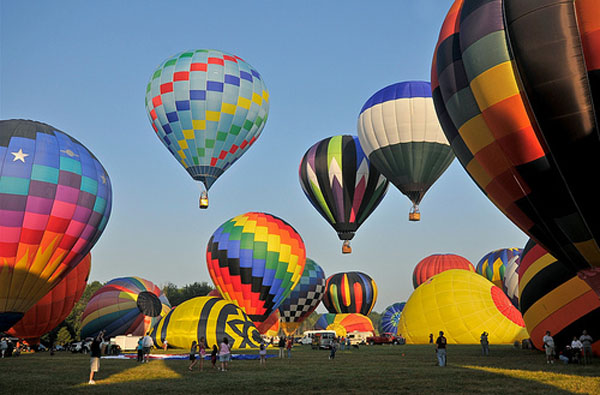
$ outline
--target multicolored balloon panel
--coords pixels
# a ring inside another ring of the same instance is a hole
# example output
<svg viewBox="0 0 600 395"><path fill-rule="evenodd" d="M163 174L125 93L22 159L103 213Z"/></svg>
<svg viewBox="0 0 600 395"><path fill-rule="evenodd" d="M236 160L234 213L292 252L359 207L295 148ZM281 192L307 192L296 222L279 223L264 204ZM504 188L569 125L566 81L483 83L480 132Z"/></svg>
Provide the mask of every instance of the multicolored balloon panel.
<svg viewBox="0 0 600 395"><path fill-rule="evenodd" d="M368 99L361 110L358 120L358 134L361 145L372 164L417 207L428 190L450 165L455 156L440 126L434 110L430 83L423 81L408 81L393 84L381 89Z"/></svg>
<svg viewBox="0 0 600 395"><path fill-rule="evenodd" d="M306 260L304 241L291 225L279 218L265 213L250 212L230 219L219 227L210 238L207 248L207 262L209 273L214 284L224 298L235 302L256 324L264 321L289 295L292 290L298 283L303 273Z"/></svg>
<svg viewBox="0 0 600 395"><path fill-rule="evenodd" d="M379 328L379 333L391 333L395 334L398 333L398 326L402 312L406 303L401 301L400 303L395 303L387 307L383 312L380 319Z"/></svg>
<svg viewBox="0 0 600 395"><path fill-rule="evenodd" d="M521 250L518 256L513 257L505 266L503 283L502 284L502 288L505 293L510 300L513 305L518 309L519 307L519 277L518 272L522 250Z"/></svg>
<svg viewBox="0 0 600 395"><path fill-rule="evenodd" d="M266 122L269 109L269 95L261 75L250 65L238 56L215 50L201 49L182 52L165 60L154 72L147 86L145 103L151 124L160 139L170 152L187 171L194 180L201 181L208 190L220 175L244 154L260 135Z"/></svg>
<svg viewBox="0 0 600 395"><path fill-rule="evenodd" d="M492 202L515 224L574 271L600 266L600 249L597 242L600 229L600 214L594 194L590 192L590 176L600 168L598 127L599 79L600 62L597 58L600 7L595 0L528 2L509 0L478 1L474 0L456 0L441 29L432 69L432 83L434 103L444 131L462 165Z"/></svg>
<svg viewBox="0 0 600 395"><path fill-rule="evenodd" d="M30 309L25 314L22 319L9 330L6 332L10 335L27 340L29 344L37 344L41 336L51 331L67 318L70 313L83 294L86 286L91 267L91 255L88 253L80 263L72 270L47 294Z"/></svg>
<svg viewBox="0 0 600 395"><path fill-rule="evenodd" d="M325 294L322 301L324 305L330 313L357 313L367 315L371 312L377 300L377 286L374 280L369 276L361 272L336 273L327 279Z"/></svg>
<svg viewBox="0 0 600 395"><path fill-rule="evenodd" d="M505 276L506 267L512 262L517 261L522 253L522 249L518 248L506 248L500 249L488 253L479 261L476 267L476 272L489 280L502 289Z"/></svg>
<svg viewBox="0 0 600 395"><path fill-rule="evenodd" d="M337 336L346 336L354 331L363 332L370 332L374 333L374 328L372 322L369 317L361 314L352 313L350 314L341 314L327 313L322 315L321 315L315 324L315 329L320 330L335 330Z"/></svg>
<svg viewBox="0 0 600 395"><path fill-rule="evenodd" d="M483 277L467 270L451 269L434 276L418 287L412 294L404 307L398 326L398 333L405 337L408 344L425 344L429 342L429 334L443 331L449 344L479 344L481 332L489 332L489 341L493 344L509 344L528 337L521 313L510 302L502 290Z"/></svg>
<svg viewBox="0 0 600 395"><path fill-rule="evenodd" d="M87 255L105 228L111 211L112 191L108 174L93 154L79 142L63 132L47 124L26 120L8 120L0 123L0 332L9 329L32 307L57 284Z"/></svg>
<svg viewBox="0 0 600 395"><path fill-rule="evenodd" d="M279 307L282 322L295 322L300 323L310 315L315 310L322 299L325 292L326 280L324 271L316 262L307 257L303 273L298 283Z"/></svg>
<svg viewBox="0 0 600 395"><path fill-rule="evenodd" d="M114 278L93 294L82 315L81 336L83 338L96 336L102 330L106 330L105 337L111 337L129 334L139 336L146 334L159 320L171 310L171 306L167 298L155 284L147 280L137 277Z"/></svg>
<svg viewBox="0 0 600 395"><path fill-rule="evenodd" d="M583 330L587 330L594 340L593 347L595 355L600 355L600 301L597 294L591 287L566 265L555 258L539 245L530 240L524 250L519 268L520 308L534 346L539 349L543 349L543 343L542 339L546 331L550 331L555 341L558 350L569 344L574 336L580 337Z"/></svg>
<svg viewBox="0 0 600 395"><path fill-rule="evenodd" d="M215 345L219 348L224 337L228 338L230 349L255 349L259 347L261 340L261 336L251 320L236 304L223 299L205 296L190 299L175 307L153 327L151 335L156 346L162 347L166 340L171 347L189 349L193 341L199 343L203 337L207 345L210 349Z"/></svg>
<svg viewBox="0 0 600 395"><path fill-rule="evenodd" d="M413 285L415 289L421 284L427 281L429 278L446 270L455 269L461 269L473 272L476 271L472 263L464 257L454 254L433 254L421 260L416 266L413 272Z"/></svg>
<svg viewBox="0 0 600 395"><path fill-rule="evenodd" d="M301 161L299 171L300 183L307 198L316 209L335 230L341 240L351 240L360 226L380 203L387 190L388 182L369 161L360 145L358 137L347 135L340 135L324 139L314 145L306 152Z"/></svg>

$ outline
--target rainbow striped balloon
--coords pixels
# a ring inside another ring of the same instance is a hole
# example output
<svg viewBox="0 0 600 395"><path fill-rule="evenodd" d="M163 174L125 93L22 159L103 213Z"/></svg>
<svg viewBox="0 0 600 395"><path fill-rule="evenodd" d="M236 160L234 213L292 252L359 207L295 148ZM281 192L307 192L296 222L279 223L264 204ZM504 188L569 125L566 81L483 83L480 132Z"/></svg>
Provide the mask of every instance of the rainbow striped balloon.
<svg viewBox="0 0 600 395"><path fill-rule="evenodd" d="M138 277L124 277L111 280L94 294L88 303L82 315L81 338L96 336L102 330L106 331L105 336L110 337L130 334L136 336L144 335L165 315L171 310L171 306L167 298L156 284Z"/></svg>
<svg viewBox="0 0 600 395"><path fill-rule="evenodd" d="M69 273L90 251L105 229L111 211L112 191L108 174L94 155L80 143L65 133L47 124L28 120L0 120L0 331L6 330L12 326L33 306Z"/></svg>
<svg viewBox="0 0 600 395"><path fill-rule="evenodd" d="M347 272L334 274L328 278L323 303L330 313L359 313L364 315L368 315L375 305L377 298L377 287L375 281L369 276L361 272Z"/></svg>
<svg viewBox="0 0 600 395"><path fill-rule="evenodd" d="M208 242L206 258L209 272L214 284L224 298L233 301L257 324L263 322L289 295L292 290L299 282L304 270L306 259L305 245L302 239L292 226L280 218L265 213L249 212L228 220L215 231Z"/></svg>
<svg viewBox="0 0 600 395"><path fill-rule="evenodd" d="M503 249L499 249L488 253L479 261L476 267L476 272L485 277L497 286L502 289L505 275L506 266L512 262L518 260L523 249L517 248L505 248Z"/></svg>
<svg viewBox="0 0 600 395"><path fill-rule="evenodd" d="M345 336L355 331L362 332L370 332L374 333L374 328L371 319L364 315L355 313L347 314L341 314L325 313L327 314L322 314L315 324L315 329L320 330L335 330L337 336Z"/></svg>

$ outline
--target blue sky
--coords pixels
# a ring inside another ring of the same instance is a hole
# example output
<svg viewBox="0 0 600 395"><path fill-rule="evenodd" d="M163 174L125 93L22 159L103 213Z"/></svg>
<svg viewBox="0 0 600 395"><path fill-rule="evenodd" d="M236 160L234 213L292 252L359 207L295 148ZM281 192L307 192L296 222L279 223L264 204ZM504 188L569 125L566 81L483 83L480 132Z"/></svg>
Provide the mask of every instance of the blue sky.
<svg viewBox="0 0 600 395"><path fill-rule="evenodd" d="M422 222L408 223L409 200L392 186L380 206L363 225L352 242L354 252L349 256L340 254L341 242L304 196L298 180L298 166L304 152L319 139L338 134L356 134L357 115L365 101L378 90L394 82L418 79L429 80L431 60L439 29L452 0L340 1L226 1L33 1L3 0L0 4L0 119L24 118L44 122L65 131L86 145L102 162L113 182L113 209L108 226L92 252L92 280L108 281L114 277L136 275L162 285L168 281L181 285L197 281L211 281L206 268L205 251L209 237L223 221L248 211L263 211L279 216L292 224L305 240L307 255L320 264L328 275L342 271L358 270L370 274L380 287L375 312L395 302L407 300L412 291L412 270L419 260L433 253L456 253L475 263L490 250L507 247L523 247L528 239L477 188L456 159L428 193L421 204ZM197 209L199 188L156 137L144 109L144 90L153 71L164 59L185 49L213 48L241 56L262 74L270 94L270 113L264 131L252 148L215 183L210 192L210 210Z"/></svg>

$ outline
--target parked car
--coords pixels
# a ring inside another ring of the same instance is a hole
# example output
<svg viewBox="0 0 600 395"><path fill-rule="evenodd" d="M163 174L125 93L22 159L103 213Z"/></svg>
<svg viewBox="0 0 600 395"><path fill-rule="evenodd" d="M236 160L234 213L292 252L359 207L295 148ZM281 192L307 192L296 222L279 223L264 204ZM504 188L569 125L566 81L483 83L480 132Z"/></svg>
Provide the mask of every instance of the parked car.
<svg viewBox="0 0 600 395"><path fill-rule="evenodd" d="M370 331L366 332L353 331L353 332L347 334L347 338L350 342L350 345L354 346L355 345L363 345L367 343L368 338L373 336L373 332Z"/></svg>
<svg viewBox="0 0 600 395"><path fill-rule="evenodd" d="M405 340L403 337L394 335L393 333L384 333L377 336L373 336L366 338L366 342L371 345L384 344L391 344L395 345L400 344L405 344Z"/></svg>
<svg viewBox="0 0 600 395"><path fill-rule="evenodd" d="M91 349L91 340L85 340L83 341L75 342L70 345L70 351L73 353L89 353Z"/></svg>

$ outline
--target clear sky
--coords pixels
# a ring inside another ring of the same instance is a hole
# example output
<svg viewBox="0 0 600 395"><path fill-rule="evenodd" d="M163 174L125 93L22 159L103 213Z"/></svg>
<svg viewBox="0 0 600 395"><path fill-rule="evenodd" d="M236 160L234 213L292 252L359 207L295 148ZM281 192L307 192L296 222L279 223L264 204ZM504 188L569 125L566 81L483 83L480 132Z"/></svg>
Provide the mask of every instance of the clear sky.
<svg viewBox="0 0 600 395"><path fill-rule="evenodd" d="M371 275L379 286L379 298L374 310L379 312L394 302L407 300L412 291L412 269L422 258L435 253L456 253L475 263L488 252L503 247L523 247L528 239L477 188L456 159L428 193L421 204L422 222L408 223L409 200L391 185L387 196L354 237L352 255L342 255L338 236L306 199L298 181L298 166L304 152L317 141L336 134L356 134L357 115L365 101L378 90L394 82L418 79L429 80L431 60L439 29L452 0L328 1L156 1L152 0L54 1L0 0L0 119L27 118L47 123L77 138L99 158L111 177L113 186L113 209L107 228L92 252L91 280L107 281L115 277L137 275L161 285L170 281L180 286L197 281L211 282L206 266L205 249L212 232L226 220L249 211L265 211L287 220L304 238L308 256L320 264L328 276L337 272L357 270ZM269 120L255 145L215 183L210 192L211 205L208 210L198 210L199 188L161 143L151 128L144 106L145 87L153 71L164 59L186 49L215 48L242 57L262 74L270 94Z"/></svg>

